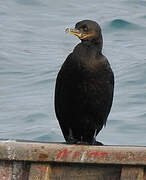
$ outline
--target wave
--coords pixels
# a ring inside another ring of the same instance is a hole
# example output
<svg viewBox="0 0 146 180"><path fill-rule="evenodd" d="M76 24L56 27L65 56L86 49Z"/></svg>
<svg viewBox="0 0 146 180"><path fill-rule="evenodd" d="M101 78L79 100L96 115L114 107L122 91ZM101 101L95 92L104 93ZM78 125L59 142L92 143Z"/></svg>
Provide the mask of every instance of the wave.
<svg viewBox="0 0 146 180"><path fill-rule="evenodd" d="M132 23L122 19L116 19L114 20L113 20L107 25L105 29L108 30L126 30L124 29L128 30L132 29L133 30L137 30L141 28L136 24Z"/></svg>

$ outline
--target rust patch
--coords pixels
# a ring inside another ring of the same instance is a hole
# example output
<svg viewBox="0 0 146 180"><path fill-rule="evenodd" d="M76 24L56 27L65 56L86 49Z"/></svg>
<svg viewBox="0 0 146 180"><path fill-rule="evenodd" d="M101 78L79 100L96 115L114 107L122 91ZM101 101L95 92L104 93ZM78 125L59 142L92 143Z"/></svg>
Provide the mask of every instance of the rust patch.
<svg viewBox="0 0 146 180"><path fill-rule="evenodd" d="M0 173L0 179L8 180L10 178L9 175L8 171L9 172L7 169L7 168L3 167L3 171L1 168Z"/></svg>
<svg viewBox="0 0 146 180"><path fill-rule="evenodd" d="M34 148L34 152L37 152L39 150L35 149Z"/></svg>
<svg viewBox="0 0 146 180"><path fill-rule="evenodd" d="M11 178L12 170L12 165L10 163L1 161L0 164L0 180L9 180Z"/></svg>
<svg viewBox="0 0 146 180"><path fill-rule="evenodd" d="M144 168L142 167L132 167L124 166L122 169L121 176L121 180L144 180Z"/></svg>
<svg viewBox="0 0 146 180"><path fill-rule="evenodd" d="M55 167L53 168L54 174L59 175L61 175L63 170L62 169L61 167Z"/></svg>
<svg viewBox="0 0 146 180"><path fill-rule="evenodd" d="M40 160L44 160L48 158L48 155L41 153L40 155L39 153L39 158Z"/></svg>

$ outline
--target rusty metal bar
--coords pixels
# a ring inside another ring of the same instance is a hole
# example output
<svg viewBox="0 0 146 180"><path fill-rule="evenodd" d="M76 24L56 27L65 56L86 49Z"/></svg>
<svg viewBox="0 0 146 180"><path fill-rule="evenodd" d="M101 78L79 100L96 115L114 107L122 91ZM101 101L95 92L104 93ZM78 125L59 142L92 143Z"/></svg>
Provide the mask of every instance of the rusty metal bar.
<svg viewBox="0 0 146 180"><path fill-rule="evenodd" d="M12 170L12 162L2 161L0 161L0 180L11 180Z"/></svg>
<svg viewBox="0 0 146 180"><path fill-rule="evenodd" d="M12 178L11 176L11 179L14 180L28 180L29 175L30 163L25 162L13 161Z"/></svg>
<svg viewBox="0 0 146 180"><path fill-rule="evenodd" d="M50 162L83 163L87 163L94 164L92 163L101 164L114 164L137 165L146 165L146 147L137 147L115 146L97 146L75 145L58 144L50 143L46 143L26 142L0 142L0 159L3 160L27 161L46 162Z"/></svg>
<svg viewBox="0 0 146 180"><path fill-rule="evenodd" d="M124 166L122 169L121 175L121 179L119 180L144 180L144 168L142 167L130 167Z"/></svg>
<svg viewBox="0 0 146 180"><path fill-rule="evenodd" d="M98 146L76 145L59 144L51 143L27 142L22 142L0 141L0 179L7 180L56 180L60 179L65 180L115 180L146 180L146 147L107 146Z"/></svg>
<svg viewBox="0 0 146 180"><path fill-rule="evenodd" d="M31 166L29 176L29 180L36 180L34 179L43 180L50 180L51 170L51 166L48 164L34 163L32 163Z"/></svg>

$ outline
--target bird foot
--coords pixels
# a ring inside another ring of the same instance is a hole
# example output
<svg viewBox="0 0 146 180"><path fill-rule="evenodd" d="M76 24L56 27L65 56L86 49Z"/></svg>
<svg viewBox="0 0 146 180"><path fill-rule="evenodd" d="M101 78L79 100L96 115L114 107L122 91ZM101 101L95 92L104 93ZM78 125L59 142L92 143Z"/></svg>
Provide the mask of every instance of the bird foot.
<svg viewBox="0 0 146 180"><path fill-rule="evenodd" d="M92 141L91 145L103 146L101 145L104 145L100 142L96 141L96 136L95 136Z"/></svg>
<svg viewBox="0 0 146 180"><path fill-rule="evenodd" d="M89 145L89 143L88 142L78 141L75 143L78 145Z"/></svg>
<svg viewBox="0 0 146 180"><path fill-rule="evenodd" d="M77 140L73 139L69 139L66 143L69 144L76 144Z"/></svg>
<svg viewBox="0 0 146 180"><path fill-rule="evenodd" d="M103 146L104 144L100 142L96 141L93 141L95 142L91 145Z"/></svg>
<svg viewBox="0 0 146 180"><path fill-rule="evenodd" d="M67 144L76 144L77 140L78 139L75 139L73 135L72 130L73 129L69 128L69 135L67 140Z"/></svg>

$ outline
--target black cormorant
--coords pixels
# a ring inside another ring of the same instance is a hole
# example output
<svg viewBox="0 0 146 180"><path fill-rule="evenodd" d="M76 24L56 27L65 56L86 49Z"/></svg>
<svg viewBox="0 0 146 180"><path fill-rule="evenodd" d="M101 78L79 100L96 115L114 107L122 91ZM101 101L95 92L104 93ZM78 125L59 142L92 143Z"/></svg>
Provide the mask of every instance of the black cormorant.
<svg viewBox="0 0 146 180"><path fill-rule="evenodd" d="M94 21L88 20L84 20L77 23L74 29L67 28L66 31L77 36L81 41L74 49L73 51L67 58L63 64L58 74L56 82L55 95L55 107L56 115L58 120L65 139L67 143L74 144L95 144L99 145L103 144L95 140L96 136L100 131L106 123L111 107L113 99L114 81L114 75L109 63L106 57L102 53L103 40L100 26Z"/></svg>

